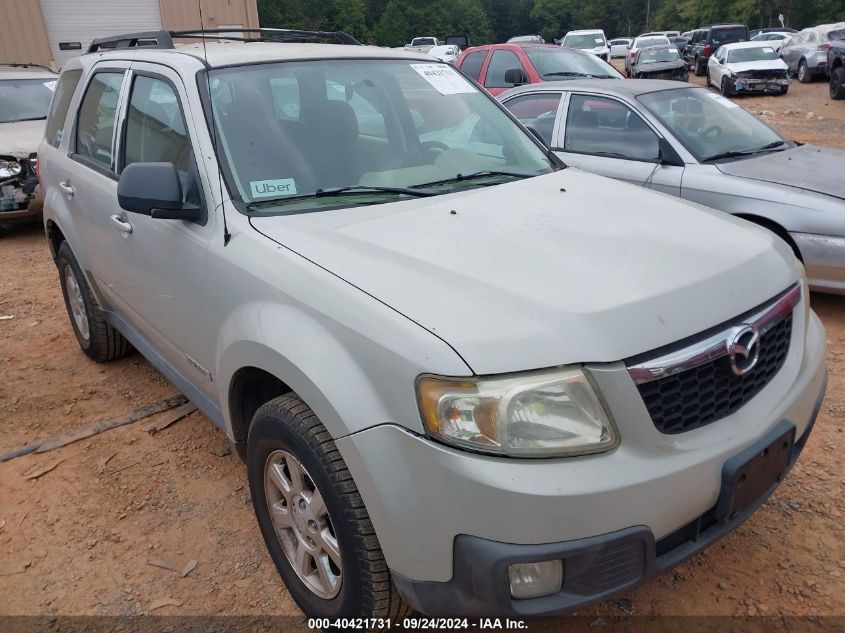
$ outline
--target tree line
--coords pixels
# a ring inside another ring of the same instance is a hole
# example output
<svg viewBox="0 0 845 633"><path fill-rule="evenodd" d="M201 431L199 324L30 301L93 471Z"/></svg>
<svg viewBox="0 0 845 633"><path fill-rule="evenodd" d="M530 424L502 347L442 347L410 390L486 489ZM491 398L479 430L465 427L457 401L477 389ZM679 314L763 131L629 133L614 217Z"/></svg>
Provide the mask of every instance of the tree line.
<svg viewBox="0 0 845 633"><path fill-rule="evenodd" d="M515 35L541 34L547 41L562 37L569 29L602 28L608 37L634 36L647 30L688 30L703 24L722 22L741 22L752 28L779 26L778 16L783 15L787 26L799 29L828 22L845 21L845 0L257 0L261 26L315 30L344 30L366 43L384 46L399 46L409 42L412 37L431 35L443 39L446 35L466 33L474 44L502 42Z"/></svg>

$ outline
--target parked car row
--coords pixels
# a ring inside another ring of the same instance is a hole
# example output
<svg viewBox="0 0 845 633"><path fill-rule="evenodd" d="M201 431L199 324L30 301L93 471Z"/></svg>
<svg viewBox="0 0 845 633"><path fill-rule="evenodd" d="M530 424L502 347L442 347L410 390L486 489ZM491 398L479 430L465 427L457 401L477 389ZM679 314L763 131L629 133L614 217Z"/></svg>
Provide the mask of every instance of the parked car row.
<svg viewBox="0 0 845 633"><path fill-rule="evenodd" d="M62 68L38 153L45 228L73 332L83 353L99 363L139 350L219 427L244 459L257 523L286 589L308 618L367 617L370 628L388 628L412 609L428 615L541 615L571 611L644 583L730 533L764 503L795 464L813 428L826 388L824 327L809 306L809 286L845 292L845 196L837 170L818 166L843 159L843 154L788 142L742 108L707 89L658 80L627 81L598 55L567 47L524 42L468 48L452 66L421 52L341 45L284 43L285 31L267 29L267 36L245 47L215 43L175 46L172 38L203 38L204 33L153 33L105 38Z"/></svg>

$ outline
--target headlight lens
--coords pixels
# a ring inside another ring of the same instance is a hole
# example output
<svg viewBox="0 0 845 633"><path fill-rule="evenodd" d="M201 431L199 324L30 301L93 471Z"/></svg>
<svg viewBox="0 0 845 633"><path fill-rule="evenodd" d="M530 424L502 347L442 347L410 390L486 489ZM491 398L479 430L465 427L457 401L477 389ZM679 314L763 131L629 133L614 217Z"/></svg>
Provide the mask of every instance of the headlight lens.
<svg viewBox="0 0 845 633"><path fill-rule="evenodd" d="M16 176L20 174L22 169L19 162L15 161L0 160L0 177L5 177Z"/></svg>
<svg viewBox="0 0 845 633"><path fill-rule="evenodd" d="M417 381L418 399L425 428L431 436L448 444L481 452L518 457L544 457L585 454L605 451L617 446L618 434L583 370L576 366L526 375L496 378L456 379L422 376Z"/></svg>

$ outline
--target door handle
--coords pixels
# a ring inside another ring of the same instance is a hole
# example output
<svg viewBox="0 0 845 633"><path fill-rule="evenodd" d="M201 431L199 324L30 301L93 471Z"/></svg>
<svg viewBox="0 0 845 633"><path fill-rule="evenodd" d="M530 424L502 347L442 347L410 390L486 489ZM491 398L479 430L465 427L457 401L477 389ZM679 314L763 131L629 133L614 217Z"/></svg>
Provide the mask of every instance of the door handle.
<svg viewBox="0 0 845 633"><path fill-rule="evenodd" d="M73 197L74 193L74 189L69 183L68 181L60 181L59 186L65 194L69 197Z"/></svg>
<svg viewBox="0 0 845 633"><path fill-rule="evenodd" d="M118 228L121 232L128 233L132 233L133 229L132 225L127 221L126 221L119 215L115 214L110 216L112 221Z"/></svg>

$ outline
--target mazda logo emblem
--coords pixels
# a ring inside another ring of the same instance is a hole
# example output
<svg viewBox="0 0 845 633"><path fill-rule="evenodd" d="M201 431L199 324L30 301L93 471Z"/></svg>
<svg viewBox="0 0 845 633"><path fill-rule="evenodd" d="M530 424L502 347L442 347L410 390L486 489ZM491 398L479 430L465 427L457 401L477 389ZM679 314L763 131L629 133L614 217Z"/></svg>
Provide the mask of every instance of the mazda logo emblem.
<svg viewBox="0 0 845 633"><path fill-rule="evenodd" d="M753 369L759 360L761 351L760 332L754 325L744 325L734 328L728 337L727 346L731 370L737 376L744 375Z"/></svg>

